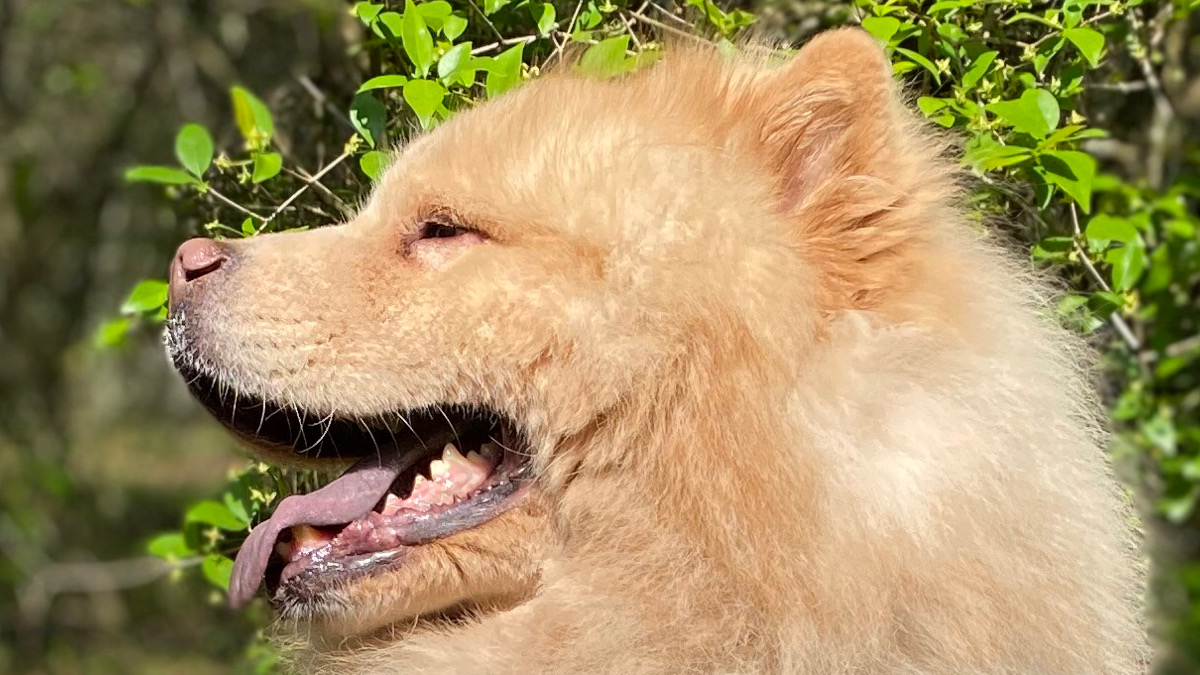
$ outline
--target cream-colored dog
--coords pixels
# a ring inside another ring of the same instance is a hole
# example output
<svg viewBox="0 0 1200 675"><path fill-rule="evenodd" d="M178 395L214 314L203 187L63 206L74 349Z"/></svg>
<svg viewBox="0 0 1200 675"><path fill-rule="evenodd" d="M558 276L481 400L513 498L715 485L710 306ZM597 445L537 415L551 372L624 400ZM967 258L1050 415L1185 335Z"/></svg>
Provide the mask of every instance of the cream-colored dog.
<svg viewBox="0 0 1200 675"><path fill-rule="evenodd" d="M885 56L864 32L845 30L822 34L784 64L729 60L710 52L678 50L644 72L606 82L559 72L459 116L403 149L362 212L347 225L236 242L188 241L173 262L168 346L196 395L268 460L348 465L345 475L311 495L292 497L254 531L238 556L230 597L242 605L262 583L303 648L294 655L297 669L345 673L478 673L1129 674L1145 669L1139 576L1129 517L1108 468L1082 344L1049 322L1046 293L957 211L953 163L899 103Z"/></svg>

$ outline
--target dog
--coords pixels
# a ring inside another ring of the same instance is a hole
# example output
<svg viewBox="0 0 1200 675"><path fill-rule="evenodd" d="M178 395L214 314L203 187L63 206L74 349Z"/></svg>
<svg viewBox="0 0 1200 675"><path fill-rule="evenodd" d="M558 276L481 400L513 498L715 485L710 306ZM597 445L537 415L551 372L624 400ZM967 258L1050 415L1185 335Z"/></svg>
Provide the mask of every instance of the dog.
<svg viewBox="0 0 1200 675"><path fill-rule="evenodd" d="M344 225L230 241L191 240L178 249L170 273L167 351L194 394L265 461L345 470L341 477L309 495L288 497L248 538L236 560L230 593L234 606L246 604L264 581L296 671L348 673L478 673L1125 674L1145 671L1147 642L1139 608L1143 588L1132 516L1106 462L1102 414L1090 385L1087 347L1053 322L1048 287L963 214L952 146L909 114L880 46L857 28L822 33L784 61L680 47L640 72L605 81L562 70L458 115L403 148L357 216Z"/></svg>

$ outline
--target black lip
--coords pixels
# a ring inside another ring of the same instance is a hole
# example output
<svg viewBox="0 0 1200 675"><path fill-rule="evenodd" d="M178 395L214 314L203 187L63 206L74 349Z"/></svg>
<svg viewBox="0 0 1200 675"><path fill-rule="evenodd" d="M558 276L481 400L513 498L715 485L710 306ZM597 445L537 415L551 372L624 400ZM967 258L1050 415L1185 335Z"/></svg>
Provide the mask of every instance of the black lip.
<svg viewBox="0 0 1200 675"><path fill-rule="evenodd" d="M194 331L186 319L187 307L182 304L173 308L164 334L168 356L184 380L189 391L214 417L238 436L261 449L289 453L305 459L356 458L376 453L380 447L395 446L402 452L428 452L485 423L499 421L499 416L489 411L463 406L433 407L400 412L387 412L372 416L348 417L302 409L290 403L267 400L253 393L233 389L219 367L206 358L195 343Z"/></svg>
<svg viewBox="0 0 1200 675"><path fill-rule="evenodd" d="M381 454L399 456L402 462L414 466L403 474L410 482L418 459L440 451L449 441L463 447L461 439L501 438L511 431L514 445L527 448L522 428L505 415L483 408L458 405L439 406L353 418L317 413L230 388L219 367L204 358L185 322L185 308L179 305L168 320L166 342L168 354L191 394L221 423L256 449L307 459L354 459ZM317 602L320 594L358 578L397 567L414 547L489 523L517 503L534 480L528 456L506 449L507 461L497 470L504 483L491 486L489 492L408 523L403 536L397 536L392 548L380 551L343 550L281 583L279 579L282 568L275 556L265 572L271 601L282 610L294 604Z"/></svg>

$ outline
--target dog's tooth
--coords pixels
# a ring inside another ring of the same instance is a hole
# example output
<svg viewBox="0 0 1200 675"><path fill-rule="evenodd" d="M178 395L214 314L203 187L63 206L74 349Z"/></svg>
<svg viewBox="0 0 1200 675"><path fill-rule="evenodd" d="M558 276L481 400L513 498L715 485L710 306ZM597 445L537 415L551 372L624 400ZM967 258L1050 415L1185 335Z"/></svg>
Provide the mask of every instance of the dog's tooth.
<svg viewBox="0 0 1200 675"><path fill-rule="evenodd" d="M495 441L489 441L489 442L482 444L480 448L480 454L484 457L490 460L500 456L500 447Z"/></svg>
<svg viewBox="0 0 1200 675"><path fill-rule="evenodd" d="M479 453L471 450L467 455L466 459L475 466L489 471L491 467L491 463L489 460Z"/></svg>
<svg viewBox="0 0 1200 675"><path fill-rule="evenodd" d="M413 480L413 487L412 485L414 491L420 486L427 480L422 474L417 473Z"/></svg>
<svg viewBox="0 0 1200 675"><path fill-rule="evenodd" d="M442 460L449 465L450 464L461 464L467 460L456 447L453 443L447 443L443 451Z"/></svg>
<svg viewBox="0 0 1200 675"><path fill-rule="evenodd" d="M431 479L447 474L449 471L449 466L444 460L436 459L431 461L429 467Z"/></svg>
<svg viewBox="0 0 1200 675"><path fill-rule="evenodd" d="M299 524L290 528L293 540L293 549L302 551L311 549L318 548L332 538L309 524Z"/></svg>

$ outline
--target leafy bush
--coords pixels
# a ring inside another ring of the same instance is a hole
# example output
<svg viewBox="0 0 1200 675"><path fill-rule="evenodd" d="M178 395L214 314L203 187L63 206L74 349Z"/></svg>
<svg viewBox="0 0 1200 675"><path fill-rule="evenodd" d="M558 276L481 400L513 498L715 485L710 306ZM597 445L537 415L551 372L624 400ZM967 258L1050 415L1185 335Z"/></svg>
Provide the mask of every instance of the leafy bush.
<svg viewBox="0 0 1200 675"><path fill-rule="evenodd" d="M1032 265L1052 265L1070 287L1056 308L1061 320L1083 332L1096 333L1110 378L1118 457L1129 460L1154 511L1175 533L1195 532L1200 491L1200 433L1197 382L1200 257L1197 235L1200 182L1195 145L1165 148L1161 135L1177 126L1161 76L1163 33L1192 30L1194 2L1071 0L1062 2L947 0L861 0L851 3L795 3L817 20L785 24L784 29L858 22L888 48L896 75L905 79L923 116L963 138L965 167L979 179L973 197L982 231L1028 243ZM242 87L230 90L231 109L241 140L219 152L209 131L195 123L182 126L174 144L178 166L137 166L127 171L128 180L164 184L185 211L199 215L209 236L237 238L273 231L317 226L342 219L388 164L387 147L418 129L432 128L458 111L504 93L563 59L565 49L582 49L577 67L599 76L619 76L657 57L664 38L709 40L731 50L739 34L756 22L754 13L693 0L679 6L589 0L564 4L521 0L409 0L380 3L358 2L349 9L361 35L355 60L362 68L357 91L324 92L306 82L315 102L332 111L321 129L305 134L337 148L310 174L280 142L270 106ZM312 479L254 465L232 479L222 498L190 506L182 530L152 540L150 552L176 560L201 560L200 571L219 588L228 582L229 554L268 505ZM99 328L97 341L117 345L131 328L163 320L166 290L161 280L138 283L116 319ZM1180 635L1200 630L1200 569L1192 562L1168 573L1163 582L1177 601L1171 625ZM1100 152L1114 137L1156 153L1139 172ZM1150 128L1119 127L1118 113L1150 118ZM790 16L788 9L758 7L762 14Z"/></svg>

